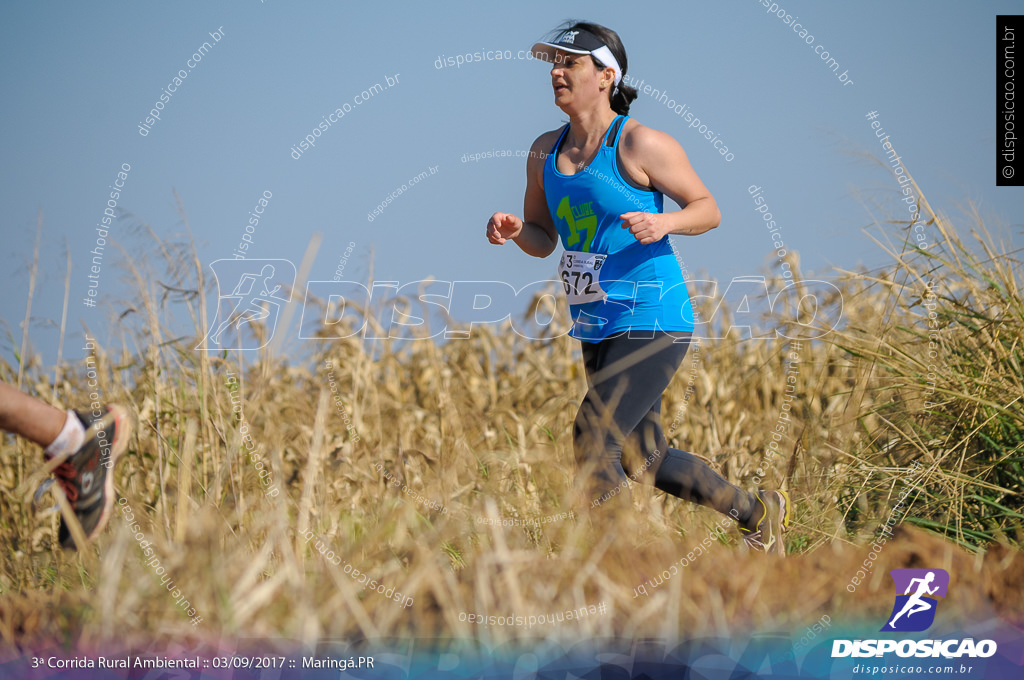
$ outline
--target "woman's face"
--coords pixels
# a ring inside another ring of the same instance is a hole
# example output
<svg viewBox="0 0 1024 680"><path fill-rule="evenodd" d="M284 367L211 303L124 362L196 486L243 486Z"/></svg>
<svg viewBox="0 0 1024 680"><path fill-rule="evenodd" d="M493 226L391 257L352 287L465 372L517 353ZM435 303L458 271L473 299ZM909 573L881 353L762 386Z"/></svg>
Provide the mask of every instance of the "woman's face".
<svg viewBox="0 0 1024 680"><path fill-rule="evenodd" d="M589 54L577 54L557 50L550 72L556 105L564 110L569 107L575 110L583 110L593 107L603 99L607 102L607 93L601 90L601 82L609 83L611 70L599 70Z"/></svg>

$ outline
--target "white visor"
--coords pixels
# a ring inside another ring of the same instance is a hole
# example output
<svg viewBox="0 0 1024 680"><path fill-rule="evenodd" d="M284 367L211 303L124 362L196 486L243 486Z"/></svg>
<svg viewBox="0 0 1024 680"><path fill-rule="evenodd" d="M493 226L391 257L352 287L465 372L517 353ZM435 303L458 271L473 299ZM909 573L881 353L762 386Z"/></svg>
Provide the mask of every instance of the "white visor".
<svg viewBox="0 0 1024 680"><path fill-rule="evenodd" d="M618 87L622 79L622 70L610 49L595 36L586 31L576 30L563 32L555 42L539 42L533 45L530 52L538 59L553 62L556 49L575 54L590 54L605 66L614 69L614 84L613 95L618 92Z"/></svg>

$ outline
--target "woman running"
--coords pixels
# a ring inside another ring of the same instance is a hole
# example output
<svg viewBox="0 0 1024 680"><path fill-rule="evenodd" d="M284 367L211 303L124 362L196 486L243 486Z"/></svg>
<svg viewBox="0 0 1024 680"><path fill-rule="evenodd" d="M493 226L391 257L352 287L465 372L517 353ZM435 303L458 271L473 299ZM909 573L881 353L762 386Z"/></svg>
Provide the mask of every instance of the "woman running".
<svg viewBox="0 0 1024 680"><path fill-rule="evenodd" d="M555 104L569 117L568 125L538 136L528 157L524 217L498 212L491 217L485 230L491 244L501 245L512 239L526 254L546 258L560 242L565 249L558 268L574 322L571 335L580 341L589 388L574 420L574 452L594 506L614 499L629 502L628 482L622 459L624 447L635 447L643 456L658 489L736 518L748 547L784 555L782 533L788 524L789 498L781 491L749 493L731 484L695 455L669 447L660 425L661 397L685 357L694 327L692 309L680 267L667 238L668 234L700 235L721 222L716 202L691 166L681 146L668 134L645 127L626 115L638 92L622 82L628 63L618 34L596 23L576 22L558 31L552 42L540 42L532 47L533 56L550 62ZM684 209L666 213L662 206L665 194Z"/></svg>

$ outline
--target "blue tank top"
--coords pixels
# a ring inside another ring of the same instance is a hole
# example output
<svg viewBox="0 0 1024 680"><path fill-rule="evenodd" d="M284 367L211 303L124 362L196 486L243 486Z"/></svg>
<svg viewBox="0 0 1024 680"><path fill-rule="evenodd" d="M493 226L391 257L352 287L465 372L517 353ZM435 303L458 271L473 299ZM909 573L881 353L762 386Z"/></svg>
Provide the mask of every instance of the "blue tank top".
<svg viewBox="0 0 1024 680"><path fill-rule="evenodd" d="M607 294L607 299L570 305L573 320L572 337L588 342L595 342L626 331L694 331L693 312L681 270L667 236L655 243L643 245L627 230L622 228L621 214L628 212L663 213L663 196L660 191L637 189L624 180L617 166L617 149L621 130L629 116L617 116L606 132L596 158L585 168L572 175L563 174L556 168L556 159L570 125L565 127L545 162L543 180L548 207L564 250L607 255L600 269L600 286Z"/></svg>

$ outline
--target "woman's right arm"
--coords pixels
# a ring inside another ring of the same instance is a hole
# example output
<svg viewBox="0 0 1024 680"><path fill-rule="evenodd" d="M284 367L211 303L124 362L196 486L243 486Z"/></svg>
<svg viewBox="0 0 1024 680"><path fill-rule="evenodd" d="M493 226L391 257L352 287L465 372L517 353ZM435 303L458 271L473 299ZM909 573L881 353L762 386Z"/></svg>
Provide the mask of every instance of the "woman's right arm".
<svg viewBox="0 0 1024 680"><path fill-rule="evenodd" d="M546 257L554 251L558 244L558 234L549 212L543 188L543 170L547 151L554 142L551 138L553 133L546 133L538 138L533 144L527 162L527 186L524 198L524 220L510 213L494 213L487 224L487 237L492 244L501 245L511 239L527 254L537 257Z"/></svg>

